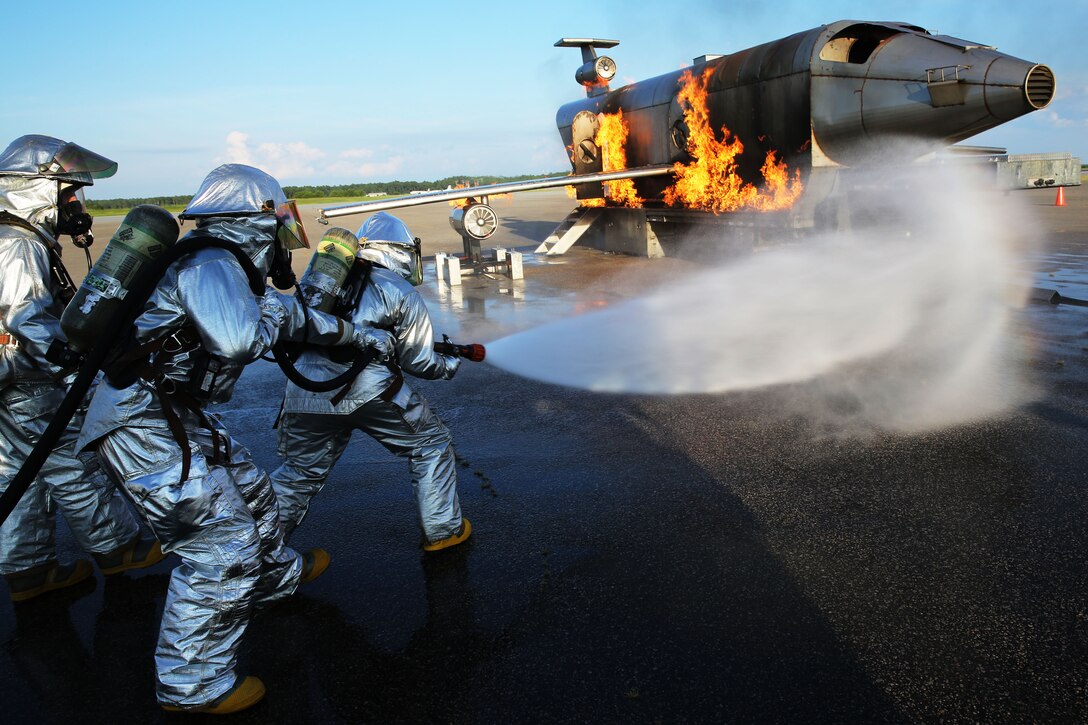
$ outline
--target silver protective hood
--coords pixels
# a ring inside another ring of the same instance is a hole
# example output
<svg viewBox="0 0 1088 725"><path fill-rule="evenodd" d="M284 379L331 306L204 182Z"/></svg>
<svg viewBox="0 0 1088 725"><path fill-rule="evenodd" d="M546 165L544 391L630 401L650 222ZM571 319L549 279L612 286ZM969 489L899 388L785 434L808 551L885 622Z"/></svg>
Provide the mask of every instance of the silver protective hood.
<svg viewBox="0 0 1088 725"><path fill-rule="evenodd" d="M197 222L197 230L223 240L235 243L245 251L262 275L267 275L272 264L274 253L273 243L276 237L277 221L273 214L260 214L243 217L221 216L202 217Z"/></svg>
<svg viewBox="0 0 1088 725"><path fill-rule="evenodd" d="M266 173L254 167L241 164L226 164L218 167L209 173L185 209L179 216L181 220L217 216L243 217L252 215L271 214L277 221L275 235L285 251L309 246L294 203L288 201L278 181Z"/></svg>
<svg viewBox="0 0 1088 725"><path fill-rule="evenodd" d="M116 173L117 163L78 145L49 136L39 135L28 135L15 139L0 155L0 175L12 175L24 177L37 177L63 181L80 186L93 184L94 179L110 177Z"/></svg>
<svg viewBox="0 0 1088 725"><path fill-rule="evenodd" d="M361 259L366 259L399 275L414 285L418 285L422 280L422 265L415 239L407 227L400 219L385 212L378 212L363 222L357 233L361 245L357 256Z"/></svg>
<svg viewBox="0 0 1088 725"><path fill-rule="evenodd" d="M27 221L51 236L55 236L58 216L58 185L55 180L39 177L0 175L0 210L8 211L18 217Z"/></svg>
<svg viewBox="0 0 1088 725"><path fill-rule="evenodd" d="M286 197L279 183L270 175L254 167L241 164L225 164L214 169L206 176L198 190L179 217L183 219L212 216L228 216L262 214L274 215L276 208L287 203Z"/></svg>

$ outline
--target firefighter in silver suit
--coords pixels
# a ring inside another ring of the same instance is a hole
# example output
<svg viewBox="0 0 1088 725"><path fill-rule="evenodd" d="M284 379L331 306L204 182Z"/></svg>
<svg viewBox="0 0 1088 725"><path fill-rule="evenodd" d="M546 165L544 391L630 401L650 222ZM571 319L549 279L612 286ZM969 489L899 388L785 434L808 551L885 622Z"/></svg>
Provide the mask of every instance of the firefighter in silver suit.
<svg viewBox="0 0 1088 725"><path fill-rule="evenodd" d="M254 295L240 262L227 249L203 248L170 265L135 324L135 342L139 349L151 348L140 374L126 384L125 375L107 376L94 395L79 443L96 451L104 466L125 485L167 551L182 559L171 578L156 651L157 697L164 709L224 714L247 708L264 697L265 687L256 676L240 677L236 671L238 649L252 609L291 595L299 584L317 577L328 564L328 555L319 548L301 555L284 545L275 497L267 475L205 406L229 400L244 366L266 353L281 335L307 327L308 340L364 347L375 338L332 317L310 312L306 318L296 300L267 289L263 296ZM305 235L277 180L247 165L227 164L210 172L179 218L197 222L187 237L210 237L238 245L263 277L289 268L290 249L305 245Z"/></svg>
<svg viewBox="0 0 1088 725"><path fill-rule="evenodd" d="M0 351L0 491L5 489L42 434L66 393L66 372L45 359L46 351L54 340L63 338L59 319L71 293L70 280L60 260L60 235L86 236L91 224L81 199L81 188L115 173L117 164L77 145L48 136L28 135L13 141L0 156ZM79 410L23 498L0 529L0 573L5 576L13 602L26 601L48 591L71 586L89 577L94 569L86 559L63 565L57 561L54 542L55 518L47 506L50 499L58 506L81 548L93 554L104 574L152 565L164 557L155 539L140 536L136 519L114 485L98 469L93 459L81 462L73 448L83 415Z"/></svg>
<svg viewBox="0 0 1088 725"><path fill-rule="evenodd" d="M288 536L303 520L313 496L320 490L356 429L371 435L389 451L408 460L425 551L436 551L465 542L471 534L471 523L462 516L457 490L457 474L450 432L419 393L406 384L400 372L426 379L450 379L457 373L459 358L435 353L432 326L424 300L413 287L423 279L419 249L407 227L394 216L381 212L366 219L357 234L361 242L356 266L370 267L355 283L346 285L341 294L349 318L354 324L388 331L394 338L396 364L376 361L367 366L348 388L334 393L311 393L288 382L280 425L279 453L285 462L271 474L285 532ZM336 362L324 351L312 349L302 353L297 366L307 377L324 380L344 371L346 364Z"/></svg>

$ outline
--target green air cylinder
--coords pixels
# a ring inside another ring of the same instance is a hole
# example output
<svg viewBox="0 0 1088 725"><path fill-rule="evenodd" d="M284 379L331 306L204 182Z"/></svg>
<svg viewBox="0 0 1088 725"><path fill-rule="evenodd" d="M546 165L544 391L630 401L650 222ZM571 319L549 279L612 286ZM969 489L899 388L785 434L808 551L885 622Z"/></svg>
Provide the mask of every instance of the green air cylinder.
<svg viewBox="0 0 1088 725"><path fill-rule="evenodd" d="M134 281L145 267L178 239L179 225L172 215L166 210L154 205L140 205L131 209L83 281L73 300L66 307L61 318L61 326L71 349L77 352L86 352L97 341L111 331L111 327L119 324L118 311Z"/></svg>
<svg viewBox="0 0 1088 725"><path fill-rule="evenodd" d="M341 288L345 282L352 267L359 248L359 240L351 231L343 228L333 227L325 232L299 284L308 304L313 308L327 313L332 312Z"/></svg>

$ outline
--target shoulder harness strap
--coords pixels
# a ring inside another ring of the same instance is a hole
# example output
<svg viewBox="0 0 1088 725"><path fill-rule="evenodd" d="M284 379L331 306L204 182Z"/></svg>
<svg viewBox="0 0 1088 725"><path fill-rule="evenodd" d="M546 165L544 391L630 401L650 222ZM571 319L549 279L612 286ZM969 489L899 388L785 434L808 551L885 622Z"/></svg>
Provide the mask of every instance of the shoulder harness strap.
<svg viewBox="0 0 1088 725"><path fill-rule="evenodd" d="M49 256L50 272L51 277L60 290L60 297L63 304L67 305L75 295L76 289L74 283L63 262L60 255L60 245L56 240L46 234L36 226L6 210L0 210L0 224L6 224L32 231L35 236L45 247Z"/></svg>

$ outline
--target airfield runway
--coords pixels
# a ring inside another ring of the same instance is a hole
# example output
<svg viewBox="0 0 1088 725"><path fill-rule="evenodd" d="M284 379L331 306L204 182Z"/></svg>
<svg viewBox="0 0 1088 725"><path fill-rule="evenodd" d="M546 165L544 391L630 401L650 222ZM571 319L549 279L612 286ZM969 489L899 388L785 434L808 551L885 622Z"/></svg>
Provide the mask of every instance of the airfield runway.
<svg viewBox="0 0 1088 725"><path fill-rule="evenodd" d="M453 382L417 383L455 434L462 506L476 531L469 545L433 557L421 555L406 465L358 435L293 540L297 549L323 545L334 557L330 570L287 603L258 615L246 636L243 667L267 682L267 700L233 722L625 722L1085 722L1088 709L1088 309L1034 305L1016 311L1017 333L1031 343L1030 371L1040 389L1038 399L996 419L920 435L838 436L782 404L804 386L783 386L735 394L664 397L592 394L524 380L485 365L466 364ZM152 655L170 560L141 575L99 581L76 599L56 595L19 608L0 602L0 703L6 722L173 722L154 703ZM528 257L525 280L468 279L460 291L425 282L437 329L460 341L482 340L634 295L660 277L685 274L683 261L636 259L580 249L555 260ZM1040 285L1088 299L1088 191L1073 189L1066 207L1054 207L1054 192L1028 192L1045 247L1030 260ZM266 467L277 465L272 423L284 383L274 366L260 362L248 369L223 417ZM561 193L522 194L497 211L503 219L496 243L532 249L572 207ZM399 214L426 243L428 252L461 248L439 208L424 207ZM76 555L70 536L61 531L63 554Z"/></svg>

